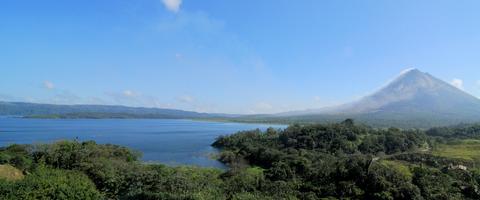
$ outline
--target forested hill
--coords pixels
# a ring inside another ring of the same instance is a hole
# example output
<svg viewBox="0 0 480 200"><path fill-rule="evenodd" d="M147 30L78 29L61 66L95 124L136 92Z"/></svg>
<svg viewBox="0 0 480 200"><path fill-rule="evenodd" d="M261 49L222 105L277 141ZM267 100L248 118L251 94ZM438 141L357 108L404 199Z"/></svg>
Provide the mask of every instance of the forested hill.
<svg viewBox="0 0 480 200"><path fill-rule="evenodd" d="M16 102L0 102L0 115L6 115L23 116L43 118L161 118L184 119L230 117L236 115L216 114L202 113L187 111L171 109L150 108L138 107L115 106L107 105L65 105L43 104Z"/></svg>

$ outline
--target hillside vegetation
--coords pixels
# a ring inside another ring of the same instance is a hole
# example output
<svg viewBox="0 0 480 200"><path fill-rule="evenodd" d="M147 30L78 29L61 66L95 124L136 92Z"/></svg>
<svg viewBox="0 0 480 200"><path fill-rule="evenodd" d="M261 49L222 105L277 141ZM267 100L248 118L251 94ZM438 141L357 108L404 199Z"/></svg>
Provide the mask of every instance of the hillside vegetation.
<svg viewBox="0 0 480 200"><path fill-rule="evenodd" d="M354 124L353 120L347 120L342 123L325 125L293 125L284 130L269 129L265 131L256 130L244 131L228 136L218 138L213 145L222 149L219 159L229 166L228 170L182 166L178 167L171 167L158 164L146 164L139 161L139 153L120 146L112 145L99 145L94 142L60 141L52 144L32 145L13 145L0 149L0 199L253 199L420 199L430 200L447 199L480 199L480 174L479 165L480 152L476 150L480 145L476 138L477 132L464 133L460 138L453 137L462 130L454 127L439 128L426 131L415 130L387 129L375 129L365 126ZM22 174L13 178L1 174L6 171L14 171ZM447 134L441 131L448 130Z"/></svg>

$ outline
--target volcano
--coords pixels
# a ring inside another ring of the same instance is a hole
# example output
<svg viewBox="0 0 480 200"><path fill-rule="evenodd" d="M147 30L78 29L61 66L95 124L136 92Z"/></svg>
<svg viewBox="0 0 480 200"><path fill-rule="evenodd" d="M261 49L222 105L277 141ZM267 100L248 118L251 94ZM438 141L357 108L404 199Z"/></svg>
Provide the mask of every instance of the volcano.
<svg viewBox="0 0 480 200"><path fill-rule="evenodd" d="M409 69L404 71L397 77L380 89L372 94L362 98L357 101L330 108L284 113L277 115L277 117L293 117L304 120L311 119L342 118L349 117L371 122L393 122L391 121L410 123L410 122L423 123L442 122L433 124L438 125L445 125L466 122L464 123L476 122L480 121L480 99L479 99L452 85L429 74L415 69Z"/></svg>

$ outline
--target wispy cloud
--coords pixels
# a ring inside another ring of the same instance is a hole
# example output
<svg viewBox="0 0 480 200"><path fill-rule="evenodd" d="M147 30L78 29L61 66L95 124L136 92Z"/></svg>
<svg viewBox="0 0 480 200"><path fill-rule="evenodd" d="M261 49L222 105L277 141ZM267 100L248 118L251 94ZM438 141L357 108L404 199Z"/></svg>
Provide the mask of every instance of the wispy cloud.
<svg viewBox="0 0 480 200"><path fill-rule="evenodd" d="M58 91L54 96L44 101L45 103L62 104L81 104L85 103L83 98L67 90L61 90L63 91Z"/></svg>
<svg viewBox="0 0 480 200"><path fill-rule="evenodd" d="M50 81L47 80L43 82L43 87L47 89L51 90L55 88L55 85Z"/></svg>
<svg viewBox="0 0 480 200"><path fill-rule="evenodd" d="M172 106L171 104L167 104L163 102L158 98L154 96L146 95L136 91L132 90L125 90L121 92L106 92L105 94L106 98L101 101L106 102L109 104L129 106L140 107L146 107L167 108L171 108Z"/></svg>
<svg viewBox="0 0 480 200"><path fill-rule="evenodd" d="M346 101L346 100L331 99L331 98L319 96L314 96L313 99L313 104L305 103L303 103L307 106L303 109L319 108L335 106L345 103L344 101L348 102L349 101L352 99ZM359 99L365 96L363 94L362 96L357 97L355 97Z"/></svg>
<svg viewBox="0 0 480 200"><path fill-rule="evenodd" d="M28 101L24 98L20 98L16 97L10 95L0 94L0 101Z"/></svg>
<svg viewBox="0 0 480 200"><path fill-rule="evenodd" d="M209 36L216 35L217 37L221 36L226 33L224 27L225 29L225 22L211 17L205 12L201 11L194 12L184 12L180 13L175 17L166 17L159 20L158 30L164 33L169 32L174 34L178 34L180 32L187 32L190 34L198 36ZM230 37L232 35L226 35ZM220 39L216 38L214 39Z"/></svg>
<svg viewBox="0 0 480 200"><path fill-rule="evenodd" d="M273 105L270 103L262 101L263 102L258 102L256 103L248 110L248 114L265 114L272 113L276 112Z"/></svg>
<svg viewBox="0 0 480 200"><path fill-rule="evenodd" d="M105 94L109 99L112 103L122 105L133 106L137 106L141 104L140 94L137 93L131 90L123 90L125 91L117 92L106 92Z"/></svg>
<svg viewBox="0 0 480 200"><path fill-rule="evenodd" d="M137 93L134 92L130 90L125 90L124 92L123 90L123 95L127 97L132 97L137 96Z"/></svg>
<svg viewBox="0 0 480 200"><path fill-rule="evenodd" d="M416 68L412 67L408 67L410 68L407 68L401 71L400 75L402 75L414 70L416 70Z"/></svg>
<svg viewBox="0 0 480 200"><path fill-rule="evenodd" d="M176 13L179 11L182 3L182 0L162 0L162 1L164 5L168 10L173 12Z"/></svg>
<svg viewBox="0 0 480 200"><path fill-rule="evenodd" d="M185 95L177 97L177 100L182 103L191 103L195 101L195 98L189 95Z"/></svg>
<svg viewBox="0 0 480 200"><path fill-rule="evenodd" d="M462 90L464 90L464 83L462 79L455 78L449 83L452 85Z"/></svg>

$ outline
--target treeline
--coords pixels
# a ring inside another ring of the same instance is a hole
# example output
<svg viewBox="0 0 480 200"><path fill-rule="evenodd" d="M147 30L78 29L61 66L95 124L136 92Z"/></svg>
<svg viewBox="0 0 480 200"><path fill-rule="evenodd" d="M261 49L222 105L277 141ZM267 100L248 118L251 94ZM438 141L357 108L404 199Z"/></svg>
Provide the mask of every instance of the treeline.
<svg viewBox="0 0 480 200"><path fill-rule="evenodd" d="M433 128L427 131L427 134L431 136L441 137L445 138L464 139L480 139L480 123L475 123L477 124L462 124L453 126L443 127L439 127Z"/></svg>
<svg viewBox="0 0 480 200"><path fill-rule="evenodd" d="M433 200L444 199L480 199L480 172L474 163L459 159L454 159L428 153L439 139L448 140L449 136L443 137L430 131L390 129L375 129L365 126L354 124L353 120L347 120L342 123L323 125L293 125L283 130L274 129L245 131L218 138L213 145L222 149L219 159L229 166L228 170L192 167L171 167L158 164L145 164L140 161L140 153L115 145L99 145L94 142L62 141L51 144L35 145L12 145L8 147L0 148L0 165L10 165L22 171L24 175L21 180L12 180L0 179L0 199L180 199L233 199L237 200L276 199L357 199L380 200L403 199Z"/></svg>
<svg viewBox="0 0 480 200"><path fill-rule="evenodd" d="M476 122L474 118L467 118L463 117L456 119L452 119L451 117L447 117L436 115L429 113L415 113L413 110L412 113L406 114L373 113L365 114L353 114L317 115L285 116L254 115L240 116L232 118L227 118L228 121L252 123L265 123L288 124L317 124L338 123L348 118L353 118L358 122L376 128L384 128L395 127L405 129L416 128L425 129L429 129L433 127L448 126L456 125L462 123L471 123Z"/></svg>

